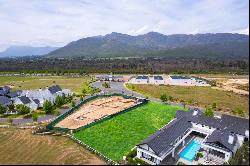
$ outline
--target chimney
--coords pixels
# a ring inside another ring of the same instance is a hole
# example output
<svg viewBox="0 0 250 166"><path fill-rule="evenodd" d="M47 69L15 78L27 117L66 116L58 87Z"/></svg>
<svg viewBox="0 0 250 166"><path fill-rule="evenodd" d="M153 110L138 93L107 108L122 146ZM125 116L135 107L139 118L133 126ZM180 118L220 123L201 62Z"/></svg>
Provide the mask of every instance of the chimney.
<svg viewBox="0 0 250 166"><path fill-rule="evenodd" d="M198 109L196 109L194 110L192 115L195 116L198 114Z"/></svg>
<svg viewBox="0 0 250 166"><path fill-rule="evenodd" d="M233 144L234 139L234 135L232 134L230 134L228 139L228 143L231 144Z"/></svg>

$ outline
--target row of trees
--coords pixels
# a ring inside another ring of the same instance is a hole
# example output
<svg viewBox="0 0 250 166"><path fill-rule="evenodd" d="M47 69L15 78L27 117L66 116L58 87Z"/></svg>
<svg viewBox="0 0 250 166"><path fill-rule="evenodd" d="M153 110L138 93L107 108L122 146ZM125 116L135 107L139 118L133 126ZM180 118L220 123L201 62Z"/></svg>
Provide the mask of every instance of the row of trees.
<svg viewBox="0 0 250 166"><path fill-rule="evenodd" d="M13 111L15 108L19 115L22 115L27 114L31 112L31 109L28 107L22 104L19 104L15 106L12 104L7 107L2 107L4 106L0 105L0 114L3 114L7 112L8 111Z"/></svg>
<svg viewBox="0 0 250 166"><path fill-rule="evenodd" d="M46 113L46 114L50 113L57 108L59 108L63 105L67 103L68 103L72 102L72 106L76 104L75 103L73 100L73 96L64 97L66 96L64 96L60 97L62 96L57 96L54 104L47 100L43 103L43 108L42 108Z"/></svg>
<svg viewBox="0 0 250 166"><path fill-rule="evenodd" d="M126 74L137 73L152 73L150 74L159 73L171 73L175 72L180 74L183 73L187 73L191 74L198 73L217 73L234 72L240 74L248 73L249 69L249 60L240 58L238 59L232 59L228 58L222 59L212 59L208 57L207 59L205 58L200 59L198 58L139 58L117 59L85 59L81 58L69 59L55 59L37 58L23 59L18 61L15 59L1 59L0 64L0 71L13 72L22 72L31 74L36 73L52 73L55 75L67 75L70 73L78 73L82 75L89 73L107 73L111 71L115 73L122 73Z"/></svg>

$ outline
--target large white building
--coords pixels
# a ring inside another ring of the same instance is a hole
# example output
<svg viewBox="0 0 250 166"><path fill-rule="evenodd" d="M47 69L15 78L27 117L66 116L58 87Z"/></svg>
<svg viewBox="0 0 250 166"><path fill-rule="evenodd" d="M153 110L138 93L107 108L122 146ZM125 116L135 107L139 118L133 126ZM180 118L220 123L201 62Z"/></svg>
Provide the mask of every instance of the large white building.
<svg viewBox="0 0 250 166"><path fill-rule="evenodd" d="M240 118L227 115L223 115L219 117L208 117L202 114L201 110L193 110L191 111L178 111L175 118L165 126L157 132L145 140L137 146L137 157L145 161L150 164L155 165L176 164L180 159L188 163L192 163L198 151L203 152L204 156L204 164L208 163L208 166L212 162L219 164L226 162L232 157L244 142L245 140L249 140L249 120L247 119Z"/></svg>

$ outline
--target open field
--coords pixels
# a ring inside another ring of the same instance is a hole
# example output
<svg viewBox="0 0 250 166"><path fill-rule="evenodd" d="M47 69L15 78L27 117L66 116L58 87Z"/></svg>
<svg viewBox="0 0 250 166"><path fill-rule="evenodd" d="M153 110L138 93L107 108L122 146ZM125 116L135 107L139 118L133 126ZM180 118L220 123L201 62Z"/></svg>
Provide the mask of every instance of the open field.
<svg viewBox="0 0 250 166"><path fill-rule="evenodd" d="M210 87L192 87L172 86L168 86L146 85L133 85L129 84L126 86L130 89L143 94L150 97L160 98L161 94L166 94L173 97L175 102L181 102L181 100L187 101L186 102L186 104L191 105L203 107L210 106L214 103L216 103L218 110L223 112L232 114L235 110L239 110L239 109L243 111L245 116L249 116L249 105L248 100L249 100L248 96L243 95L239 95L232 92L217 90L218 89L213 89Z"/></svg>
<svg viewBox="0 0 250 166"><path fill-rule="evenodd" d="M5 164L17 164L21 165L30 164L34 165L37 164L52 164L50 165L59 164L57 165L65 164L70 165L77 164L81 165L88 164L106 164L106 163L93 154L86 150L82 147L68 138L63 137L49 136L44 136L32 135L30 130L12 129L8 129L0 128L0 165Z"/></svg>
<svg viewBox="0 0 250 166"><path fill-rule="evenodd" d="M90 81L90 78L75 78L63 76L24 76L26 77L18 76L1 76L0 79L0 86L7 85L13 88L13 89L28 90L35 89L44 88L47 86L49 86L57 84L61 86L62 88L66 88L70 89L74 92L77 93L81 93L81 86L82 86L84 82Z"/></svg>
<svg viewBox="0 0 250 166"><path fill-rule="evenodd" d="M120 96L114 96L110 97L105 97L96 99L85 104L77 111L67 117L54 126L57 127L72 129L76 129L82 126L84 126L102 118L116 113L133 106L136 104L136 101L132 99L126 99Z"/></svg>
<svg viewBox="0 0 250 166"><path fill-rule="evenodd" d="M181 109L181 108L163 104L154 102L150 102L145 105L115 117L111 119L95 125L89 128L84 129L79 131L80 132L75 133L75 137L81 140L85 143L94 148L98 151L105 155L113 160L117 161L121 160L123 156L127 154L134 146L138 144L143 140L154 133L169 122L175 115L176 111Z"/></svg>

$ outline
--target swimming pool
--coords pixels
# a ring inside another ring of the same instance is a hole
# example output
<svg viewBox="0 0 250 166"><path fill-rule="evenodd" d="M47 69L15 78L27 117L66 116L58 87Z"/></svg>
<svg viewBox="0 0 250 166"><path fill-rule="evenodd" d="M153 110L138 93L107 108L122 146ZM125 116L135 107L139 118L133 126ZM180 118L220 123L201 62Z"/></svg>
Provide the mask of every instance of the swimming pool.
<svg viewBox="0 0 250 166"><path fill-rule="evenodd" d="M196 140L194 140L181 152L180 157L191 162L193 161L197 153L201 146L200 142Z"/></svg>

